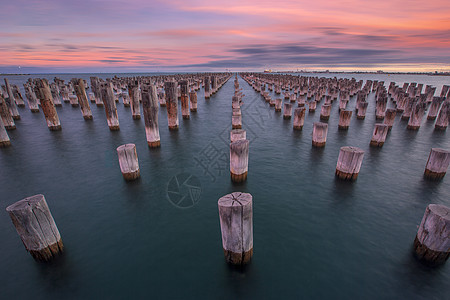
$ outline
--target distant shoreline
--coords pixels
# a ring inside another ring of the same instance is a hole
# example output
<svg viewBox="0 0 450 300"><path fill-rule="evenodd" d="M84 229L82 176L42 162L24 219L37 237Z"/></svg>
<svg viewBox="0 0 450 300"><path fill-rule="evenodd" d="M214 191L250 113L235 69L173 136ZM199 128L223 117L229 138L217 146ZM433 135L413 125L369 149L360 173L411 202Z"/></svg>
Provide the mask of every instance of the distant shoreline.
<svg viewBox="0 0 450 300"><path fill-rule="evenodd" d="M329 71L274 71L270 72L254 71L236 71L230 73L254 73L277 74L340 74L361 74L384 75L417 75L440 76L450 76L450 72L439 73L429 72L388 72L354 71L350 72L338 71L333 72ZM87 72L79 73L26 73L22 74L18 73L0 73L0 76L21 76L44 75L51 75L74 74L136 74L159 73L187 73L185 72L105 72ZM211 72L204 71L202 72L191 72L194 73L220 73L219 71Z"/></svg>

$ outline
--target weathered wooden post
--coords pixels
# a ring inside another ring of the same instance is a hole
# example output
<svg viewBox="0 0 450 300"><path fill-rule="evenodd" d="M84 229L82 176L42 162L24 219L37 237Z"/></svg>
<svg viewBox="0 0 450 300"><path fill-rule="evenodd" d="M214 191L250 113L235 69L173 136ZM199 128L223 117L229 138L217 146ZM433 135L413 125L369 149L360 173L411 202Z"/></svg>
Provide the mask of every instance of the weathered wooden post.
<svg viewBox="0 0 450 300"><path fill-rule="evenodd" d="M76 93L83 117L86 120L92 120L93 118L86 92L83 79L72 79L73 86Z"/></svg>
<svg viewBox="0 0 450 300"><path fill-rule="evenodd" d="M52 97L52 100L55 107L61 107L62 105L60 90L57 84L55 83L54 83L49 84L49 85ZM78 105L79 104L75 105L78 106Z"/></svg>
<svg viewBox="0 0 450 300"><path fill-rule="evenodd" d="M293 129L296 130L302 130L304 124L305 116L305 107L299 107L294 110L294 114Z"/></svg>
<svg viewBox="0 0 450 300"><path fill-rule="evenodd" d="M436 265L444 263L450 256L450 208L443 205L429 204L426 209L414 241L414 250L417 257L423 260Z"/></svg>
<svg viewBox="0 0 450 300"><path fill-rule="evenodd" d="M428 120L435 120L437 116L442 102L443 102L444 98L442 97L433 97L432 103L429 109L429 111L427 117Z"/></svg>
<svg viewBox="0 0 450 300"><path fill-rule="evenodd" d="M386 110L385 115L384 124L388 125L388 129L391 129L393 126L395 120L396 114L396 109L390 108Z"/></svg>
<svg viewBox="0 0 450 300"><path fill-rule="evenodd" d="M236 265L242 265L250 262L253 254L253 225L252 202L252 195L247 193L234 192L219 198L218 204L220 223L221 228L222 242L225 258L227 262Z"/></svg>
<svg viewBox="0 0 450 300"><path fill-rule="evenodd" d="M230 144L230 168L231 178L233 182L244 182L247 178L248 168L249 146L249 140L238 140Z"/></svg>
<svg viewBox="0 0 450 300"><path fill-rule="evenodd" d="M424 174L426 178L434 180L443 178L445 175L447 170L450 163L450 151L438 148L432 148L429 155Z"/></svg>
<svg viewBox="0 0 450 300"><path fill-rule="evenodd" d="M134 120L138 120L141 118L140 111L140 100L142 96L139 87L139 83L136 79L133 84L128 85L128 89L130 98L132 117Z"/></svg>
<svg viewBox="0 0 450 300"><path fill-rule="evenodd" d="M313 125L312 141L312 145L315 147L324 147L326 143L328 124L326 123L319 122L315 122Z"/></svg>
<svg viewBox="0 0 450 300"><path fill-rule="evenodd" d="M12 85L12 89L16 103L18 107L25 107L25 104L19 88L17 85Z"/></svg>
<svg viewBox="0 0 450 300"><path fill-rule="evenodd" d="M111 131L115 131L120 130L119 120L118 117L114 94L111 82L106 82L108 83L102 83L100 87L101 89L101 97L104 105L107 121L109 128Z"/></svg>
<svg viewBox="0 0 450 300"><path fill-rule="evenodd" d="M204 85L205 95L205 99L209 99L211 94L210 89L210 77L208 76L207 75L204 79Z"/></svg>
<svg viewBox="0 0 450 300"><path fill-rule="evenodd" d="M35 86L39 93L38 97L39 97L42 110L46 119L49 130L54 131L61 130L61 126L60 122L55 106L54 106L50 88L46 79L35 79Z"/></svg>
<svg viewBox="0 0 450 300"><path fill-rule="evenodd" d="M340 116L338 126L339 129L343 129L344 130L348 129L351 121L352 111L350 110L341 110L340 112Z"/></svg>
<svg viewBox="0 0 450 300"><path fill-rule="evenodd" d="M357 104L357 119L362 120L366 119L365 118L366 113L368 105L368 102L362 101Z"/></svg>
<svg viewBox="0 0 450 300"><path fill-rule="evenodd" d="M149 147L152 148L160 147L160 138L158 120L158 98L156 86L151 85L149 86L143 87L142 94L142 99L145 127L147 142Z"/></svg>
<svg viewBox="0 0 450 300"><path fill-rule="evenodd" d="M98 77L90 77L91 84L91 88L95 96L95 102L97 107L102 106L103 106L102 95L101 89L102 90L100 82Z"/></svg>
<svg viewBox="0 0 450 300"><path fill-rule="evenodd" d="M27 251L31 254L34 259L41 261L48 261L62 252L64 248L60 234L44 197L44 195L39 194L21 200L7 207L6 209Z"/></svg>
<svg viewBox="0 0 450 300"><path fill-rule="evenodd" d="M5 129L9 130L16 129L16 126L13 118L3 97L1 93L0 94L0 116L3 122Z"/></svg>
<svg viewBox="0 0 450 300"><path fill-rule="evenodd" d="M184 80L180 82L181 100L181 110L183 119L189 119L190 117L189 103L188 92L188 81L186 80Z"/></svg>
<svg viewBox="0 0 450 300"><path fill-rule="evenodd" d="M411 113L411 115L408 122L407 129L415 130L419 130L421 122L424 115L425 114L426 104L425 102L417 102L414 107Z"/></svg>
<svg viewBox="0 0 450 300"><path fill-rule="evenodd" d="M241 129L242 127L242 116L240 115L232 115L232 129Z"/></svg>
<svg viewBox="0 0 450 300"><path fill-rule="evenodd" d="M79 105L78 101L78 97L75 95L71 94L70 96L69 94L69 100L72 107L78 107Z"/></svg>
<svg viewBox="0 0 450 300"><path fill-rule="evenodd" d="M275 112L281 112L282 106L282 100L283 99L280 98L276 99L275 106Z"/></svg>
<svg viewBox="0 0 450 300"><path fill-rule="evenodd" d="M166 100L168 119L168 124L169 130L176 130L179 128L178 111L178 106L176 92L176 82L170 81L164 83L165 94L166 96Z"/></svg>
<svg viewBox="0 0 450 300"><path fill-rule="evenodd" d="M314 100L312 100L308 102L308 110L311 114L311 112L315 112L317 106L317 102Z"/></svg>
<svg viewBox="0 0 450 300"><path fill-rule="evenodd" d="M7 133L4 125L3 122L2 118L0 118L0 148L5 147L7 147L11 145L10 139Z"/></svg>
<svg viewBox="0 0 450 300"><path fill-rule="evenodd" d="M126 144L118 147L117 150L119 161L121 171L125 180L130 181L140 178L140 172L137 153L135 144Z"/></svg>
<svg viewBox="0 0 450 300"><path fill-rule="evenodd" d="M129 94L130 93L125 92L124 90L121 94L123 101L124 108L125 107L130 107L130 104L131 100Z"/></svg>
<svg viewBox="0 0 450 300"><path fill-rule="evenodd" d="M284 105L284 109L283 118L286 119L291 119L292 113L292 104L290 103L285 103Z"/></svg>
<svg viewBox="0 0 450 300"><path fill-rule="evenodd" d="M197 110L197 93L195 91L191 91L190 93L189 91L190 107L190 111L192 112L196 112Z"/></svg>
<svg viewBox="0 0 450 300"><path fill-rule="evenodd" d="M389 129L388 125L384 124L375 124L375 128L374 129L372 138L369 145L377 147L382 147L384 144Z"/></svg>
<svg viewBox="0 0 450 300"><path fill-rule="evenodd" d="M320 120L329 120L329 117L331 112L331 108L332 108L331 104L323 104L321 107Z"/></svg>
<svg viewBox="0 0 450 300"><path fill-rule="evenodd" d="M448 126L450 115L450 100L449 102L448 100L443 103L439 112L438 117L435 124L435 130L445 130Z"/></svg>
<svg viewBox="0 0 450 300"><path fill-rule="evenodd" d="M14 95L13 91L9 82L7 78L4 78L4 79L6 90L8 97L10 100L14 105L15 107L17 104L17 102Z"/></svg>
<svg viewBox="0 0 450 300"><path fill-rule="evenodd" d="M232 129L230 133L230 139L231 143L232 143L239 140L246 140L246 131L242 129Z"/></svg>
<svg viewBox="0 0 450 300"><path fill-rule="evenodd" d="M4 102L5 102L7 107L8 107L9 112L13 119L14 120L20 120L20 115L17 108L15 101L9 97L5 97L7 98L4 98Z"/></svg>
<svg viewBox="0 0 450 300"><path fill-rule="evenodd" d="M335 173L338 178L345 180L349 180L353 181L357 179L360 170L364 155L364 151L361 149L356 147L344 146L346 147L341 147L338 159Z"/></svg>
<svg viewBox="0 0 450 300"><path fill-rule="evenodd" d="M23 85L25 90L25 95L27 99L29 108L31 112L39 112L39 108L37 98L35 93L32 88L30 83L26 83Z"/></svg>

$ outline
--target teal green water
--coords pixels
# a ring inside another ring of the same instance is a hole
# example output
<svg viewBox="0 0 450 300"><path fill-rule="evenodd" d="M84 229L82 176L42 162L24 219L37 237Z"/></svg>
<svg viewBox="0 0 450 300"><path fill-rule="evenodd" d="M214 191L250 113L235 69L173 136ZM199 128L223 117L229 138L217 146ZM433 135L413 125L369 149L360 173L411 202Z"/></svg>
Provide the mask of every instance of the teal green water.
<svg viewBox="0 0 450 300"><path fill-rule="evenodd" d="M8 132L14 146L0 150L0 200L1 278L0 299L61 299L126 298L187 299L447 299L450 292L450 263L438 268L430 268L415 260L412 254L412 244L426 206L431 202L450 206L449 174L441 182L427 182L422 176L431 146L450 149L449 131L436 133L433 122L424 119L419 131L408 131L405 122L397 118L384 146L380 149L369 148L369 144L375 121L375 96L370 94L368 112L365 121L352 119L349 131L338 131L338 104L334 102L325 149L311 148L312 123L319 120L320 106L314 114L307 114L303 131L294 133L291 120L284 120L281 113L277 113L240 78L240 84L245 95L242 109L244 128L250 141L249 171L247 183L234 185L229 179L229 132L231 128L231 97L234 90L232 78L209 100L205 101L203 91L198 94L198 113L191 113L191 120L180 119L180 131L169 132L165 107L160 109L161 148L153 151L147 147L143 120L132 120L130 109L118 104L121 131L109 132L104 110L91 105L94 121L84 121L80 109L66 104L57 109L63 130L59 132L49 132L43 114L33 114L26 108L19 109L22 119L16 122L17 130ZM38 193L44 193L67 249L63 256L49 264L36 263L26 252L4 208L13 202ZM254 254L251 264L243 269L232 268L225 263L222 250L217 204L219 197L234 191L244 191L253 194ZM167 190L171 178L182 172L195 176L203 189L198 202L191 207L180 209L169 201ZM339 148L346 145L357 146L366 151L360 174L356 183L338 182L334 174ZM122 179L115 148L124 143L136 143L142 179L128 184ZM443 83L448 85L448 77L396 75L394 80L399 84L412 81L436 86L438 93ZM387 75L353 75L357 79L383 78L389 84ZM28 76L11 76L9 81L22 84ZM89 75L68 74L59 76L65 80L76 76L88 79ZM354 109L356 99L351 99L348 107Z"/></svg>

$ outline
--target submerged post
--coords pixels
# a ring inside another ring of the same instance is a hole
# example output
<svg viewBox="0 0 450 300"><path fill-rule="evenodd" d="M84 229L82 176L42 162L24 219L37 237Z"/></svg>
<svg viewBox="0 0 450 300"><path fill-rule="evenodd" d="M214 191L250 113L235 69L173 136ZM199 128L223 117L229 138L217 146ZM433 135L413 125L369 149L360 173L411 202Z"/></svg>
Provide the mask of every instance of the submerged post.
<svg viewBox="0 0 450 300"><path fill-rule="evenodd" d="M450 208L443 205L429 204L426 209L414 241L414 250L417 257L422 260L435 264L443 264L450 256Z"/></svg>
<svg viewBox="0 0 450 300"><path fill-rule="evenodd" d="M5 129L9 130L16 129L16 126L13 118L3 97L0 92L0 116L2 120L5 127Z"/></svg>
<svg viewBox="0 0 450 300"><path fill-rule="evenodd" d="M118 147L117 149L120 167L122 173L125 180L130 181L140 178L140 172L137 153L135 144L126 144Z"/></svg>
<svg viewBox="0 0 450 300"><path fill-rule="evenodd" d="M384 124L387 125L388 125L388 129L391 129L393 126L395 120L396 114L396 109L394 109L390 108L386 110L385 115Z"/></svg>
<svg viewBox="0 0 450 300"><path fill-rule="evenodd" d="M230 144L230 168L231 178L233 182L244 182L247 178L248 168L249 146L249 140L238 140Z"/></svg>
<svg viewBox="0 0 450 300"><path fill-rule="evenodd" d="M49 209L46 201L43 195L39 194L21 200L7 207L6 209L27 251L31 254L34 259L41 261L48 261L63 251L63 245L61 236Z"/></svg>
<svg viewBox="0 0 450 300"><path fill-rule="evenodd" d="M147 88L143 88L142 93L142 99L144 118L146 135L148 146L152 148L160 147L160 138L158 120L158 98L156 86L151 85Z"/></svg>
<svg viewBox="0 0 450 300"><path fill-rule="evenodd" d="M356 147L344 146L346 147L341 147L338 159L335 173L337 177L344 180L348 180L353 181L357 179L362 163L364 155L364 151L361 149Z"/></svg>
<svg viewBox="0 0 450 300"><path fill-rule="evenodd" d="M236 265L242 265L247 263L251 260L253 253L253 229L252 198L251 194L236 192L220 197L218 204L220 223L221 228L222 242L225 258L227 262Z"/></svg>
<svg viewBox="0 0 450 300"><path fill-rule="evenodd" d="M424 174L424 177L430 179L435 180L440 179L444 177L450 163L450 151L438 148L432 148L429 155Z"/></svg>

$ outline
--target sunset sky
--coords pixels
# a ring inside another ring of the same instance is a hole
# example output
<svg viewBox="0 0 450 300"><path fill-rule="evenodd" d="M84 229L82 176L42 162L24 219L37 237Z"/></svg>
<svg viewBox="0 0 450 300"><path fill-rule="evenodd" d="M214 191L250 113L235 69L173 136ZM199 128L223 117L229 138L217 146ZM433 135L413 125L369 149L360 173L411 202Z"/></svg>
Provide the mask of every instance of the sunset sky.
<svg viewBox="0 0 450 300"><path fill-rule="evenodd" d="M128 0L79 0L75 1L53 0L0 0L0 72L23 73L54 72L125 72L250 70L325 70L450 71L450 1L433 0L427 1L405 0L349 1L289 1L207 0L184 1L170 0L160 1Z"/></svg>

